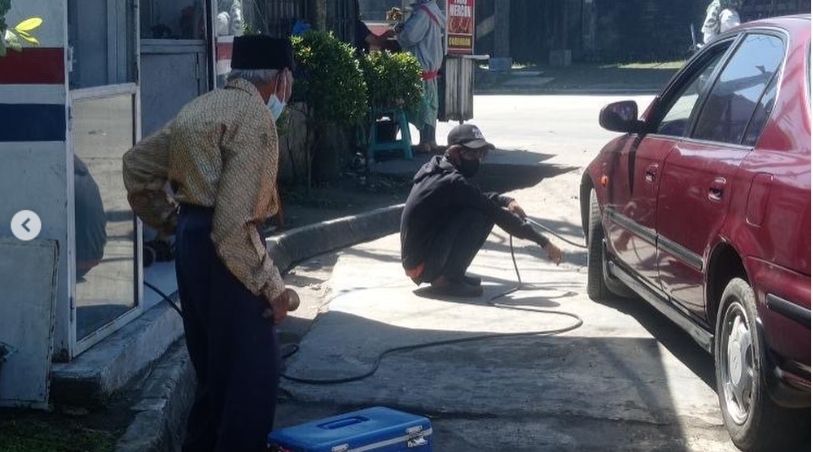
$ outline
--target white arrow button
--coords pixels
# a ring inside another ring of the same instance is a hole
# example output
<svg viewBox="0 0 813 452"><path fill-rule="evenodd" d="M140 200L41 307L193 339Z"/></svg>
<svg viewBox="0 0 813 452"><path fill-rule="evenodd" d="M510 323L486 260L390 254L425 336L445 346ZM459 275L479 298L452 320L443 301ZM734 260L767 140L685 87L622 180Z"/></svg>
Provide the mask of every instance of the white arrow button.
<svg viewBox="0 0 813 452"><path fill-rule="evenodd" d="M11 228L12 232L17 239L24 241L29 241L35 239L40 234L42 225L40 217L35 212L28 210L24 210L16 213L11 220Z"/></svg>

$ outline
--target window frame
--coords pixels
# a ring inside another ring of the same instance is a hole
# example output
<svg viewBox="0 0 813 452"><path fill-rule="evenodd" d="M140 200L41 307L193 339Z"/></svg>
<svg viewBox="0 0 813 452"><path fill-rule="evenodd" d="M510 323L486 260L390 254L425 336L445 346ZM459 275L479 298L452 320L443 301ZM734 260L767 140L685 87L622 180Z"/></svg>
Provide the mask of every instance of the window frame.
<svg viewBox="0 0 813 452"><path fill-rule="evenodd" d="M780 77L778 81L776 99L779 99L781 92L781 86L787 61L789 46L788 47L789 38L788 33L784 30L777 28L755 28L742 31L733 47L729 51L724 64L720 67L715 75L713 83L702 99L702 103L691 122L689 128L689 132L685 137L686 140L693 143L708 144L719 146L726 146L752 150L756 145L747 145L743 144L747 130L751 123L758 107L755 105L739 143L733 143L722 141L703 139L695 137L696 128L701 114L705 108L709 95L719 81L719 77L722 72L727 66L735 54L741 47L748 36L755 35L766 35L776 37L782 41L784 48L782 60L774 75L768 81L763 91L758 98L757 103L761 100L776 77ZM765 126L760 132L755 143L758 143Z"/></svg>
<svg viewBox="0 0 813 452"><path fill-rule="evenodd" d="M647 133L654 136L681 140L688 138L693 130L699 112L705 104L708 94L715 85L722 70L728 63L735 48L737 48L742 38L742 34L738 34L715 42L690 59L685 68L670 83L664 91L658 106L653 115L648 118L645 129ZM728 44L728 48L724 51L718 67L712 73L709 78L711 83L699 96L698 101L689 118L686 129L681 136L669 135L657 133L657 129L663 121L670 110L674 107L674 103L679 92L695 79L699 72L706 68L703 64L713 48L722 46ZM702 59L703 63L697 62Z"/></svg>

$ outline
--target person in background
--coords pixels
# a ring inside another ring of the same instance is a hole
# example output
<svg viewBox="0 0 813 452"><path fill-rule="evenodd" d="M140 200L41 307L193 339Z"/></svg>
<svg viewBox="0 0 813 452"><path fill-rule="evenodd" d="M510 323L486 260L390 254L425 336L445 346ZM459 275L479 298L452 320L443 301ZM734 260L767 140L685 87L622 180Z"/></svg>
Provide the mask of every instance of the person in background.
<svg viewBox="0 0 813 452"><path fill-rule="evenodd" d="M418 0L412 7L412 13L405 23L396 28L398 42L403 50L408 51L416 56L422 67L423 95L421 102L415 112L410 112L410 120L418 129L420 133L420 142L415 151L420 152L437 152L441 150L436 142L436 130L439 106L438 93L438 75L443 62L444 55L443 30L446 20L435 0Z"/></svg>
<svg viewBox="0 0 813 452"><path fill-rule="evenodd" d="M702 29L704 45L708 43L716 36L740 25L741 21L739 14L737 10L740 2L737 0L713 0L707 8L706 17Z"/></svg>
<svg viewBox="0 0 813 452"><path fill-rule="evenodd" d="M124 180L132 210L147 224L165 233L176 232L176 271L182 308L186 343L198 382L195 400L189 416L183 451L266 451L266 436L273 428L279 373L279 349L275 326L284 319L295 293L287 288L266 249L258 228L280 208L276 191L279 151L275 122L291 96L293 56L290 40L254 35L234 38L232 68L226 87L203 95L186 105L169 124L128 151L124 157ZM175 190L173 200L163 189L168 180Z"/></svg>
<svg viewBox="0 0 813 452"><path fill-rule="evenodd" d="M371 50L383 50L398 51L397 47L389 39L395 36L394 30L387 30L383 35L377 35L371 31L369 27L361 20L359 0L355 0L355 4L357 15L355 26L355 47L362 52L368 52Z"/></svg>
<svg viewBox="0 0 813 452"><path fill-rule="evenodd" d="M76 281L81 281L88 272L102 261L108 236L106 230L107 218L100 192L97 184L85 163L74 154L74 179L76 231Z"/></svg>
<svg viewBox="0 0 813 452"><path fill-rule="evenodd" d="M244 34L245 24L243 17L243 11L242 0L218 0L218 13L215 22L216 36L241 36Z"/></svg>
<svg viewBox="0 0 813 452"><path fill-rule="evenodd" d="M562 252L523 220L525 212L514 199L494 193L483 193L471 181L478 171L483 158L494 146L487 142L478 128L470 123L454 127L448 136L449 146L444 156L435 156L418 171L413 180L414 184L405 205L401 221L401 245L402 265L406 274L416 284L431 283L430 292L436 295L456 297L479 297L482 293L480 278L466 275L466 271L496 224L513 236L533 241L546 250L550 259L558 265L562 259Z"/></svg>

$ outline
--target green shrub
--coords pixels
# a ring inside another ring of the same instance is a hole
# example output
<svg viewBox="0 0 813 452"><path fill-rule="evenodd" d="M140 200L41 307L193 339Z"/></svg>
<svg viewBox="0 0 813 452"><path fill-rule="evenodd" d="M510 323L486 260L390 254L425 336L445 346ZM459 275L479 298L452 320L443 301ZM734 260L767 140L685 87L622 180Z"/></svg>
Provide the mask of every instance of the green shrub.
<svg viewBox="0 0 813 452"><path fill-rule="evenodd" d="M295 97L305 101L308 106L310 118L319 123L332 122L342 125L353 125L364 119L367 112L367 89L358 62L355 57L353 47L340 41L331 33L313 30L292 38L294 50L299 72L295 85Z"/></svg>
<svg viewBox="0 0 813 452"><path fill-rule="evenodd" d="M422 69L419 62L415 56L409 53L392 53L388 51L379 52L375 51L363 56L361 64L369 95L369 103L371 107L378 108L401 107L408 110L418 104L422 95L422 84L421 75Z"/></svg>
<svg viewBox="0 0 813 452"><path fill-rule="evenodd" d="M312 186L314 166L325 167L337 167L341 157L335 147L324 146L323 137L336 141L335 133L328 136L330 127L334 125L345 127L360 124L367 116L367 88L353 47L338 40L332 33L312 30L300 36L291 37L298 69L294 86L294 101L305 102L306 108L305 113L307 132L306 139L306 182L308 187ZM317 157L320 162L313 163Z"/></svg>

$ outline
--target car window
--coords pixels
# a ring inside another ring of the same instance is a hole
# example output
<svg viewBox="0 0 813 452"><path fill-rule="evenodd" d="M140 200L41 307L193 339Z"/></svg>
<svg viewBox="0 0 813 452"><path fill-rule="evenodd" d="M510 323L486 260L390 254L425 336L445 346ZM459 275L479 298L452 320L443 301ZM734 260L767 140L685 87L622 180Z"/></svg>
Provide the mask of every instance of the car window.
<svg viewBox="0 0 813 452"><path fill-rule="evenodd" d="M710 79L721 60L730 43L724 43L708 51L710 53L692 78L687 81L681 90L676 93L672 104L666 112L656 130L658 134L674 136L684 136L689 124L689 120L704 90L708 85Z"/></svg>
<svg viewBox="0 0 813 452"><path fill-rule="evenodd" d="M752 34L745 38L721 73L708 98L699 116L693 137L699 139L736 144L741 143L750 122L767 87L779 68L785 53L784 42L778 37L770 35ZM750 130L751 136L759 136L764 125L764 120L758 129ZM772 102L767 108L772 108Z"/></svg>
<svg viewBox="0 0 813 452"><path fill-rule="evenodd" d="M747 129L742 144L749 146L754 146L759 138L762 131L773 108L776 99L778 82L778 77L774 77L771 83L757 105L755 112Z"/></svg>

